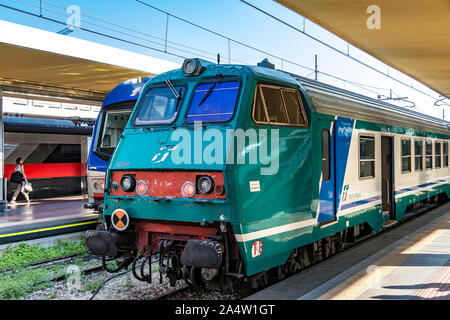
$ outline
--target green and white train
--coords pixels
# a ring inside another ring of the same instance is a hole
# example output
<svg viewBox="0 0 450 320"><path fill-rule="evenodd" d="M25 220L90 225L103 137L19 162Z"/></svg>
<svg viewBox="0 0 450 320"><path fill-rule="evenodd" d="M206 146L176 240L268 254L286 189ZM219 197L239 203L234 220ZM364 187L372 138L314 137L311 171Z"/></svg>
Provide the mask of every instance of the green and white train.
<svg viewBox="0 0 450 320"><path fill-rule="evenodd" d="M197 59L189 59L183 64L183 68L159 75L146 84L112 158L107 172L104 211L105 231L88 231L86 242L91 252L117 260L117 270L130 265L137 279L152 281L144 262L159 253L159 271L169 277L172 283L181 278L193 285L220 285L224 287L235 284L248 283L254 287L263 286L334 254L357 239L404 220L410 208L417 208L428 202L446 199L449 194L449 127L447 122L361 95L273 69L268 62L257 66L219 65Z"/></svg>

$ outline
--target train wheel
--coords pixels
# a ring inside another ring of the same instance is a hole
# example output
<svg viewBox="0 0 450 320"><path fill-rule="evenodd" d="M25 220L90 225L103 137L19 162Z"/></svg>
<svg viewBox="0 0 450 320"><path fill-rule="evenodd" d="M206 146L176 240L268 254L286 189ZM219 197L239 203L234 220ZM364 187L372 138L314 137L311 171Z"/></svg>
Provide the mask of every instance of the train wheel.
<svg viewBox="0 0 450 320"><path fill-rule="evenodd" d="M186 266L184 265L182 268L182 277L186 284L192 288L197 288L201 286L201 270L197 268Z"/></svg>
<svg viewBox="0 0 450 320"><path fill-rule="evenodd" d="M312 259L311 261L310 255L307 248L305 247L300 249L299 259L301 264L301 268L304 269L308 267L312 264Z"/></svg>
<svg viewBox="0 0 450 320"><path fill-rule="evenodd" d="M202 279L201 274L201 270L198 268L191 267L190 270L189 279L192 284L194 288L199 288L201 287Z"/></svg>

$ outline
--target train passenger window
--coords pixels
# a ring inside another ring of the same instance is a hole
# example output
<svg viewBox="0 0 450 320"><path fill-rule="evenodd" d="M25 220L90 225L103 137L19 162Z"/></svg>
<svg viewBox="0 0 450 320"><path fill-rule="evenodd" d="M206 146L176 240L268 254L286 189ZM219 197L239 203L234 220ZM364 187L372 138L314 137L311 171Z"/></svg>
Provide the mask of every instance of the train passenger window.
<svg viewBox="0 0 450 320"><path fill-rule="evenodd" d="M433 145L431 141L426 141L426 147L425 168L428 169L432 169L433 147Z"/></svg>
<svg viewBox="0 0 450 320"><path fill-rule="evenodd" d="M423 141L415 141L415 170L418 171L422 171L423 169Z"/></svg>
<svg viewBox="0 0 450 320"><path fill-rule="evenodd" d="M441 142L435 142L435 168L441 168Z"/></svg>
<svg viewBox="0 0 450 320"><path fill-rule="evenodd" d="M331 151L330 138L330 134L329 130L325 129L322 132L322 171L323 181L329 181L331 177Z"/></svg>
<svg viewBox="0 0 450 320"><path fill-rule="evenodd" d="M174 88L177 94L168 87L158 88L151 88L146 91L141 98L139 105L137 106L137 110L134 122L136 126L172 123L176 118L180 102L183 98L184 87L180 86L175 86Z"/></svg>
<svg viewBox="0 0 450 320"><path fill-rule="evenodd" d="M448 167L448 160L449 160L448 156L448 152L449 148L447 147L449 147L448 142L443 142L443 167L446 168Z"/></svg>
<svg viewBox="0 0 450 320"><path fill-rule="evenodd" d="M360 148L359 157L360 155L359 161L360 163L359 168L360 178L366 178L375 177L375 141L374 137L360 136Z"/></svg>
<svg viewBox="0 0 450 320"><path fill-rule="evenodd" d="M229 121L233 116L235 108L240 87L240 81L229 81L227 82L199 84L195 89L192 100L187 117L187 123L202 122L222 122Z"/></svg>
<svg viewBox="0 0 450 320"><path fill-rule="evenodd" d="M275 125L283 125L303 127L308 126L307 118L305 112L299 92L294 89L265 85L259 85L256 91L255 104L253 110L253 118L256 123Z"/></svg>
<svg viewBox="0 0 450 320"><path fill-rule="evenodd" d="M409 139L403 139L401 140L402 144L402 173L412 172L411 171L411 140Z"/></svg>

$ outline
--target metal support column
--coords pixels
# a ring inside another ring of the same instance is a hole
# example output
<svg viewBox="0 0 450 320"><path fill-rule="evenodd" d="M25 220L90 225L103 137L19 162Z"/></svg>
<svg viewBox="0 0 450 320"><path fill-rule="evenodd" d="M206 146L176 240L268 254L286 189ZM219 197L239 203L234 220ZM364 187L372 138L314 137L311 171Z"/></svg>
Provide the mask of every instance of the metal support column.
<svg viewBox="0 0 450 320"><path fill-rule="evenodd" d="M6 187L6 183L4 183L4 148L4 137L3 114L3 104L2 106L3 99L2 90L0 87L0 176L1 180L0 187L0 204L1 202L0 208L0 212L5 212L7 209Z"/></svg>

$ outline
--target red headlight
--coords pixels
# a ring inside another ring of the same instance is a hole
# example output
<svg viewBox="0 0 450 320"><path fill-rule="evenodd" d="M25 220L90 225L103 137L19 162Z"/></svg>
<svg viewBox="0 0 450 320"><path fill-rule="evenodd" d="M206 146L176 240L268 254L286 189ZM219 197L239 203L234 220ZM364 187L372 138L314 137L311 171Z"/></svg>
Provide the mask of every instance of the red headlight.
<svg viewBox="0 0 450 320"><path fill-rule="evenodd" d="M140 195L143 196L147 194L148 190L148 184L144 181L140 180L142 181L138 181L136 188L136 192Z"/></svg>
<svg viewBox="0 0 450 320"><path fill-rule="evenodd" d="M182 193L184 197L188 198L192 198L195 194L195 184L192 182L188 181L183 184L181 192Z"/></svg>
<svg viewBox="0 0 450 320"><path fill-rule="evenodd" d="M104 190L105 188L105 183L101 183L100 186L101 190Z"/></svg>

